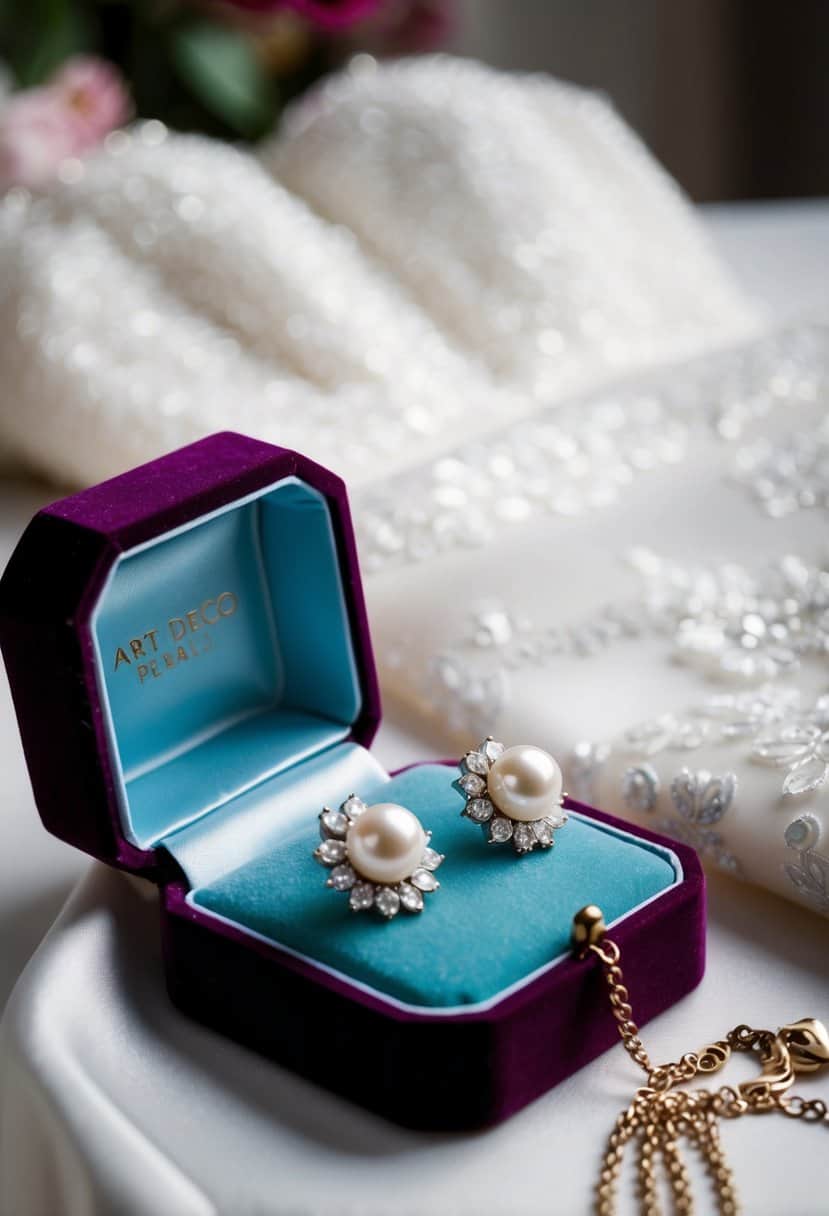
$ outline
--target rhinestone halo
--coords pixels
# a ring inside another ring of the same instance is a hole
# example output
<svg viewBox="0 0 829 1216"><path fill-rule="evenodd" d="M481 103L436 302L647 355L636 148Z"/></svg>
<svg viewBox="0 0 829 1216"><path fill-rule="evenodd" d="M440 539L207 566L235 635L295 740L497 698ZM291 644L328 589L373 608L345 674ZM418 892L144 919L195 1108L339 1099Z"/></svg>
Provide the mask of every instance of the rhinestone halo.
<svg viewBox="0 0 829 1216"><path fill-rule="evenodd" d="M438 890L440 885L434 874L445 857L430 846L431 832L426 832L426 845L418 866L404 881L388 884L370 881L360 874L348 860L347 847L348 831L357 818L367 809L366 803L352 793L335 811L325 806L319 815L321 843L314 851L313 857L330 871L326 884L329 888L348 894L351 911L374 911L384 920L391 920L402 910L411 914L423 911L425 894Z"/></svg>
<svg viewBox="0 0 829 1216"><path fill-rule="evenodd" d="M511 842L516 854L523 855L537 849L551 849L555 842L555 832L564 826L568 817L566 813L558 814L551 813L536 821L526 822L515 820L496 807L489 796L488 775L493 764L506 749L503 744L488 736L477 748L465 754L460 763L461 776L452 784L464 795L465 803L462 814L481 828L488 843L497 845Z"/></svg>

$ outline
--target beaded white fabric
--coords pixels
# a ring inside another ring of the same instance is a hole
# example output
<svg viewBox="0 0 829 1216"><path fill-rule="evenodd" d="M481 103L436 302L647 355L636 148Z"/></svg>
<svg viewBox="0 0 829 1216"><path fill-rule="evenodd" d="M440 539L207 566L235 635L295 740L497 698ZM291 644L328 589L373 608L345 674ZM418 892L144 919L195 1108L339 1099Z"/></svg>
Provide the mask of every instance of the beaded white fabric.
<svg viewBox="0 0 829 1216"><path fill-rule="evenodd" d="M829 846L825 841L829 779L829 718L824 694L829 622L825 532L829 337L818 325L768 334L717 263L681 195L603 100L543 77L508 77L470 62L438 57L381 66L362 58L303 100L260 158L204 139L171 135L153 121L112 136L97 155L64 166L57 186L36 196L14 190L0 205L0 439L14 459L66 482L95 480L203 434L229 426L299 448L349 478L386 699L435 724L461 749L482 734L544 745L569 762L568 785L603 806L691 842L712 865L829 912Z"/></svg>
<svg viewBox="0 0 829 1216"><path fill-rule="evenodd" d="M37 196L14 190L0 204L0 440L13 457L64 481L89 482L227 425L302 449L358 483L414 462L428 454L624 370L735 339L755 327L755 316L718 266L680 194L604 100L543 77L508 77L471 62L435 56L380 66L364 56L301 102L261 160L215 141L169 134L157 121L111 136L99 154L63 165L59 184Z"/></svg>
<svg viewBox="0 0 829 1216"><path fill-rule="evenodd" d="M575 795L692 844L710 864L829 914L829 704L826 696L829 608L825 497L817 486L820 446L829 400L829 330L802 326L635 378L490 433L358 495L356 515L363 541L375 638L388 694L455 736L458 749L486 732L511 741L533 740L564 758L567 786ZM805 434L816 437L809 477L797 478ZM745 452L763 451L762 468L750 466Z"/></svg>

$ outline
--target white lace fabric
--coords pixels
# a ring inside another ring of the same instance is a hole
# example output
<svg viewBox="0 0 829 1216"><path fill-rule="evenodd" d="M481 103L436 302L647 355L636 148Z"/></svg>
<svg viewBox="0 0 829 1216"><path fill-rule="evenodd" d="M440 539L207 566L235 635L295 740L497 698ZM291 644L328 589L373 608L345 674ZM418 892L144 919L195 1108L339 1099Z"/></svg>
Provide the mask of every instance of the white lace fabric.
<svg viewBox="0 0 829 1216"><path fill-rule="evenodd" d="M256 157L205 139L168 134L155 122L112 136L103 149L38 196L13 191L0 206L0 441L14 460L64 483L90 483L209 432L230 427L297 448L346 476L353 493L382 679L388 698L439 724L459 747L481 733L544 744L569 761L569 782L601 805L693 842L710 862L827 912L829 863L821 851L829 758L829 711L821 700L829 622L822 531L827 500L826 335L817 327L770 335L714 257L690 206L603 99L542 77L508 77L473 63L436 56L379 67L362 59L300 102L276 139Z"/></svg>

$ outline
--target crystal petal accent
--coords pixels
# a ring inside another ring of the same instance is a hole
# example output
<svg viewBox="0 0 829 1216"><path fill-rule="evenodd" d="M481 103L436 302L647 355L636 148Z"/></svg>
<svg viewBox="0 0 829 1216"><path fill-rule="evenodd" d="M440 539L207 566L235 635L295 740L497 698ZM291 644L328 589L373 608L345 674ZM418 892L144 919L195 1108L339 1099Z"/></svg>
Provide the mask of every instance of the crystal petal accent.
<svg viewBox="0 0 829 1216"><path fill-rule="evenodd" d="M358 817L366 808L365 802L352 793L343 803L340 810L351 819Z"/></svg>
<svg viewBox="0 0 829 1216"><path fill-rule="evenodd" d="M496 815L491 820L489 826L489 833L488 840L492 843L503 843L509 840L513 834L513 825L511 820L504 816Z"/></svg>
<svg viewBox="0 0 829 1216"><path fill-rule="evenodd" d="M424 905L423 897L420 891L410 883L404 882L400 882L397 888L401 904L404 909L409 912L418 912L422 910Z"/></svg>
<svg viewBox="0 0 829 1216"><path fill-rule="evenodd" d="M427 870L432 871L436 870L441 864L444 859L443 855L431 848L427 847L421 860L421 867Z"/></svg>
<svg viewBox="0 0 829 1216"><path fill-rule="evenodd" d="M332 870L328 880L328 884L338 891L346 891L353 887L356 881L356 874L351 865L346 863L337 866Z"/></svg>
<svg viewBox="0 0 829 1216"><path fill-rule="evenodd" d="M496 741L490 737L483 741L478 750L486 757L490 764L492 763L502 755L505 749L504 744Z"/></svg>
<svg viewBox="0 0 829 1216"><path fill-rule="evenodd" d="M323 864L328 866L337 864L345 860L347 854L345 841L330 839L324 841L317 849L315 853L317 857Z"/></svg>
<svg viewBox="0 0 829 1216"><path fill-rule="evenodd" d="M390 919L396 915L399 911L401 902L400 897L397 891L391 887L387 886L382 886L377 891L374 900L375 907L385 918Z"/></svg>
<svg viewBox="0 0 829 1216"><path fill-rule="evenodd" d="M348 829L348 819L344 813L327 808L322 813L320 817L321 834L325 837L334 837L340 839L344 838Z"/></svg>
<svg viewBox="0 0 829 1216"><path fill-rule="evenodd" d="M465 809L467 816L479 823L485 823L492 817L494 809L492 802L484 798L479 798L469 801Z"/></svg>
<svg viewBox="0 0 829 1216"><path fill-rule="evenodd" d="M484 793L486 789L486 781L480 776L474 773L467 773L460 779L458 783L461 789L470 797L477 797Z"/></svg>
<svg viewBox="0 0 829 1216"><path fill-rule="evenodd" d="M521 853L531 851L534 847L536 842L535 835L531 824L520 822L513 825L513 845L517 852Z"/></svg>
<svg viewBox="0 0 829 1216"><path fill-rule="evenodd" d="M352 888L349 900L351 909L357 911L371 908L374 902L375 894L375 889L374 884L363 881L357 881Z"/></svg>
<svg viewBox="0 0 829 1216"><path fill-rule="evenodd" d="M826 780L829 773L829 764L818 755L814 755L803 761L790 770L783 782L783 795L788 796L795 796L807 793L821 786Z"/></svg>
<svg viewBox="0 0 829 1216"><path fill-rule="evenodd" d="M489 769L489 762L485 754L481 752L468 752L464 758L464 763L468 771L476 775L486 776Z"/></svg>
<svg viewBox="0 0 829 1216"><path fill-rule="evenodd" d="M554 841L554 833L552 824L546 818L532 822L531 827L538 843L543 847L549 847L553 845Z"/></svg>
<svg viewBox="0 0 829 1216"><path fill-rule="evenodd" d="M410 880L412 885L421 891L427 892L436 890L439 885L438 881L430 871L422 869L418 869L412 875Z"/></svg>

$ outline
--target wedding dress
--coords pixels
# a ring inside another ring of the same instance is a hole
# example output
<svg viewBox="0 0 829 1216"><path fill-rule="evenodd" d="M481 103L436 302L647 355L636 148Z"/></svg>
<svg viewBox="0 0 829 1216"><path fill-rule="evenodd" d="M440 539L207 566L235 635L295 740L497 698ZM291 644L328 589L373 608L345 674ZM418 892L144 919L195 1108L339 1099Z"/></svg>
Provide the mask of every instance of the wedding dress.
<svg viewBox="0 0 829 1216"><path fill-rule="evenodd" d="M377 652L386 698L441 727L451 751L484 734L543 744L565 760L570 792L693 843L709 863L829 913L829 844L821 844L829 792L829 699L821 695L829 640L829 574L821 541L827 499L826 336L818 326L769 332L714 257L690 206L604 99L543 77L508 77L474 63L436 56L382 66L364 58L305 97L258 157L203 138L173 135L155 121L110 136L105 147L37 196L12 190L0 208L0 440L11 458L64 483L89 483L211 431L231 427L300 449L346 476L352 489Z"/></svg>

